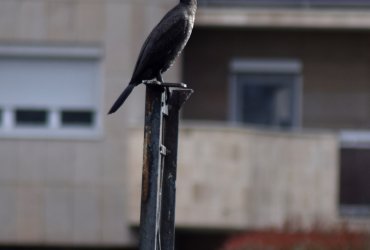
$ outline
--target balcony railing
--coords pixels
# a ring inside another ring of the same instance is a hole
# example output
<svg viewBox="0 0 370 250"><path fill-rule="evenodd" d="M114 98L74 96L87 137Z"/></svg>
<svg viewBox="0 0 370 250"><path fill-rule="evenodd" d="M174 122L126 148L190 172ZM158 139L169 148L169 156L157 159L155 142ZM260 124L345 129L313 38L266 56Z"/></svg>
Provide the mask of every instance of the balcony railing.
<svg viewBox="0 0 370 250"><path fill-rule="evenodd" d="M265 7L324 7L370 7L370 0L198 0L199 5L204 6L244 6Z"/></svg>

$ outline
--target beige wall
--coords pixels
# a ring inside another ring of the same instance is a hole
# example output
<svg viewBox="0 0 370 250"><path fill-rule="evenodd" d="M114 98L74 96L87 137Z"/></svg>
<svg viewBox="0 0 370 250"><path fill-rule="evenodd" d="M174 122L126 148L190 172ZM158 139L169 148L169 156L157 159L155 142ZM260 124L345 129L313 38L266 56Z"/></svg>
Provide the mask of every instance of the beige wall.
<svg viewBox="0 0 370 250"><path fill-rule="evenodd" d="M337 216L338 168L338 146L337 135L330 133L290 133L259 131L252 129L204 125L184 125L180 135L177 189L177 202L176 219L178 227L232 229L258 229L283 228L287 226L300 229L308 229L318 227L322 229L338 226L339 221ZM130 163L130 221L134 224L138 224L139 212L139 203L141 183L141 169L142 129L132 129L130 135L129 159Z"/></svg>
<svg viewBox="0 0 370 250"><path fill-rule="evenodd" d="M368 129L370 122L370 108L368 104L370 100L370 76L368 72L370 56L370 50L368 45L370 41L370 33L366 31L326 30L260 29L243 28L199 27L194 31L184 56L184 74L185 82L194 87L196 91L184 109L184 117L190 119L224 120L228 119L229 105L230 64L233 59L292 59L301 61L302 65L303 89L303 96L302 123L304 127L338 129L342 128L363 129Z"/></svg>
<svg viewBox="0 0 370 250"><path fill-rule="evenodd" d="M86 244L125 245L132 244L135 240L130 231L127 219L127 145L125 125L142 123L144 105L143 88L139 87L128 100L126 104L117 114L108 117L104 114L128 81L141 45L150 29L158 22L165 11L175 4L176 0L150 1L128 0L124 1L110 0L35 0L31 1L15 0L0 0L0 45L48 46L95 46L103 51L102 63L101 96L105 103L101 109L103 113L103 136L89 140L69 139L44 139L0 138L0 220L2 225L0 229L0 243L37 244ZM175 80L179 74L176 66L165 78Z"/></svg>

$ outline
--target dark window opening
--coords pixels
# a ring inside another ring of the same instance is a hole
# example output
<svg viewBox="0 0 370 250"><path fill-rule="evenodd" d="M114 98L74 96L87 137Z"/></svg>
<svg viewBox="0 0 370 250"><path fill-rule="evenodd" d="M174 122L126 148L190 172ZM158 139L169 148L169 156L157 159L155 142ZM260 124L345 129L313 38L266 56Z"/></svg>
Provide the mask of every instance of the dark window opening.
<svg viewBox="0 0 370 250"><path fill-rule="evenodd" d="M94 121L94 115L92 111L78 110L80 111L72 110L65 110L61 112L62 127L63 126L92 126Z"/></svg>
<svg viewBox="0 0 370 250"><path fill-rule="evenodd" d="M297 86L297 78L295 75L273 74L260 75L254 74L239 74L236 78L236 96L237 100L236 107L236 120L248 124L262 126L266 126L284 128L291 128L298 125L297 123L298 119Z"/></svg>
<svg viewBox="0 0 370 250"><path fill-rule="evenodd" d="M46 110L17 109L15 112L15 119L16 125L25 126L46 126L47 122L47 116L48 114Z"/></svg>
<svg viewBox="0 0 370 250"><path fill-rule="evenodd" d="M369 183L370 176L370 149L360 148L341 148L340 175L340 208L342 215L357 216L370 216L370 181Z"/></svg>

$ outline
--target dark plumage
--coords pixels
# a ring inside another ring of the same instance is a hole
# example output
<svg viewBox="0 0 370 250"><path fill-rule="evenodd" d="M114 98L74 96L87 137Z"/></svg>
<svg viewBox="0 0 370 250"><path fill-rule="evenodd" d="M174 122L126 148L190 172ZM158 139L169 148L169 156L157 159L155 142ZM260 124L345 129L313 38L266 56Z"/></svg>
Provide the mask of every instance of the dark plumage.
<svg viewBox="0 0 370 250"><path fill-rule="evenodd" d="M146 80L151 80L155 78L159 81L163 82L161 74L168 70L168 69L173 63L175 59L182 51L190 37L194 22L197 5L197 0L180 0L180 3L167 13L159 23L152 31L144 43L141 49L132 77L127 87L126 88L116 101L110 110L109 114L114 113L124 102L132 91L134 87Z"/></svg>

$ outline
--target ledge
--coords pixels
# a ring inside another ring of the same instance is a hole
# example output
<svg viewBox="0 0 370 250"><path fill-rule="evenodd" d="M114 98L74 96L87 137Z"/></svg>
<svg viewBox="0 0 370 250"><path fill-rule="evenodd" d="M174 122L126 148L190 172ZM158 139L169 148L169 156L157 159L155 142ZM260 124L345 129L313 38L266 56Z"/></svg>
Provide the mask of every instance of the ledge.
<svg viewBox="0 0 370 250"><path fill-rule="evenodd" d="M370 11L359 10L325 9L292 9L250 8L229 8L203 7L198 9L196 24L199 27L207 26L214 27L248 27L271 28L304 28L327 29L370 29Z"/></svg>

